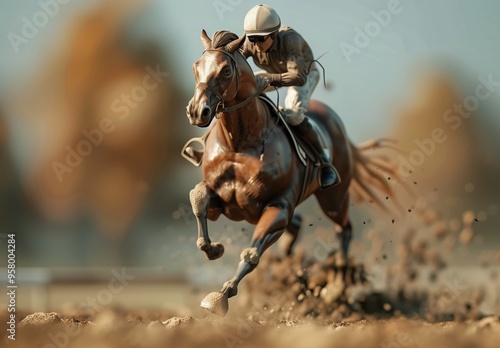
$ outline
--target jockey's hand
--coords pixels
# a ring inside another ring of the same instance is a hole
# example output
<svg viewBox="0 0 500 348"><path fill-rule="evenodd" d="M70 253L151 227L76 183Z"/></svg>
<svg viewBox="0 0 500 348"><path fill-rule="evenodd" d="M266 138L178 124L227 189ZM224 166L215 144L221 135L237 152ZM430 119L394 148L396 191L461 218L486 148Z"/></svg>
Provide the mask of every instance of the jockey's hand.
<svg viewBox="0 0 500 348"><path fill-rule="evenodd" d="M267 79L269 83L269 85L273 86L280 87L282 86L281 75L282 74L275 74L267 73L263 73L261 76Z"/></svg>
<svg viewBox="0 0 500 348"><path fill-rule="evenodd" d="M257 85L259 91L263 91L268 87L270 86L270 82L268 78L262 75L256 75L256 79Z"/></svg>

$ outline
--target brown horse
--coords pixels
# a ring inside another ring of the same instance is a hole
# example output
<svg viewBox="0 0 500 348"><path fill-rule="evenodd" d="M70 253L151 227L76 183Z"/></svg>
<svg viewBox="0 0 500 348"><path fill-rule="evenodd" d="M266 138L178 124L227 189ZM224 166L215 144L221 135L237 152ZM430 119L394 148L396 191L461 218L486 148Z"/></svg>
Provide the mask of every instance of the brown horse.
<svg viewBox="0 0 500 348"><path fill-rule="evenodd" d="M343 230L339 234L343 256L347 257L352 228L348 217L349 205L349 187L356 195L379 202L367 184L377 187L388 194L392 192L387 182L387 173L393 170L384 159L368 157L350 143L340 119L334 111L322 103L314 100L310 102L307 114L311 121L316 124L332 153L332 161L342 179L340 184L324 190L320 189L317 178L318 167L313 168L313 175L306 175L306 168L300 160L285 131L283 124L276 124L276 118L264 102L258 97L260 93L252 69L238 49L245 38L226 31L216 32L211 40L203 30L201 37L205 50L193 67L196 85L194 94L187 107L187 117L192 125L207 127L217 117L206 140L206 147L202 161L203 179L190 193L190 199L198 224L197 246L211 260L221 257L224 251L223 245L210 241L206 219L215 220L222 214L234 221L244 220L256 225L250 246L242 251L241 259L234 277L225 283L220 291L209 294L201 303L202 307L223 316L228 310L228 298L236 295L239 282L258 265L260 256L286 231L292 233L294 237L289 249L295 240L300 226L300 218L294 218L295 208L304 200L314 194L325 214ZM379 144L373 141L368 147L372 148Z"/></svg>

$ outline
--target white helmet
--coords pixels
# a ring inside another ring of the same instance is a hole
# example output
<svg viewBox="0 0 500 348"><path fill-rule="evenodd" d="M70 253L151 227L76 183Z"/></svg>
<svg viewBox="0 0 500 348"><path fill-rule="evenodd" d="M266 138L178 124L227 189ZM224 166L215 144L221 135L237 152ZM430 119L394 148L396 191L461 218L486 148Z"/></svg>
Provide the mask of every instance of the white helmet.
<svg viewBox="0 0 500 348"><path fill-rule="evenodd" d="M269 6L260 4L252 8L246 15L244 21L244 30L247 36L263 36L271 34L279 29L281 25L281 21L279 16L275 10Z"/></svg>

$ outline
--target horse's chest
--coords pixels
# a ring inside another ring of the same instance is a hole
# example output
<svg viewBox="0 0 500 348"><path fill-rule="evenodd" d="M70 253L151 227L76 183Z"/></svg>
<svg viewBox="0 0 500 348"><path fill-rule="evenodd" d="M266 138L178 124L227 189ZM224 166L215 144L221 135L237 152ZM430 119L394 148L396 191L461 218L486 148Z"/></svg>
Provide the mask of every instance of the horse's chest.
<svg viewBox="0 0 500 348"><path fill-rule="evenodd" d="M226 203L235 205L242 209L246 209L250 205L255 205L267 199L269 191L264 182L268 176L268 171L273 168L264 167L262 162L258 158L252 157L249 158L243 157L223 161L211 175L211 185L222 201Z"/></svg>

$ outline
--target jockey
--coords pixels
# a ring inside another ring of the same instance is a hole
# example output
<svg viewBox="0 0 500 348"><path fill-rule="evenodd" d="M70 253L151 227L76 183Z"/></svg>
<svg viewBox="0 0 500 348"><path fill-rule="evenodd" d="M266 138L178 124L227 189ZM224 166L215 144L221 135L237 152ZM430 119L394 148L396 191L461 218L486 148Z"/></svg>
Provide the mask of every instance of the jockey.
<svg viewBox="0 0 500 348"><path fill-rule="evenodd" d="M248 12L244 20L244 30L247 38L240 52L247 58L251 56L257 66L266 71L255 73L259 84L266 83L272 86L280 87L285 86L289 87L287 93L285 101L285 119L307 141L311 144L320 156L322 161L320 184L324 188L334 185L340 181L331 163L330 152L321 143L319 136L309 122L305 114L308 105L312 94L319 80L320 74L314 63L314 58L310 47L300 34L288 26L281 26L281 20L276 11L267 5L257 5Z"/></svg>

